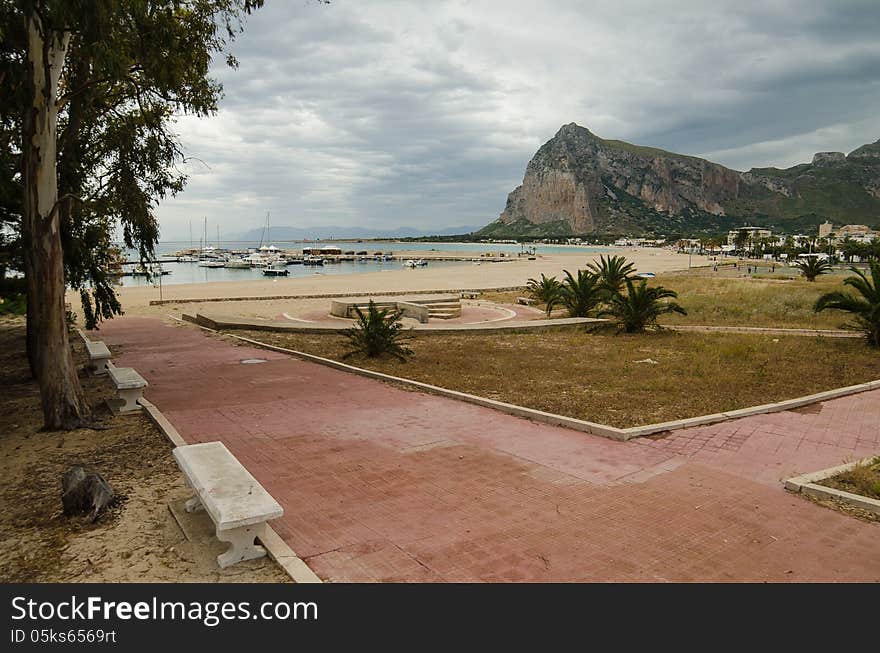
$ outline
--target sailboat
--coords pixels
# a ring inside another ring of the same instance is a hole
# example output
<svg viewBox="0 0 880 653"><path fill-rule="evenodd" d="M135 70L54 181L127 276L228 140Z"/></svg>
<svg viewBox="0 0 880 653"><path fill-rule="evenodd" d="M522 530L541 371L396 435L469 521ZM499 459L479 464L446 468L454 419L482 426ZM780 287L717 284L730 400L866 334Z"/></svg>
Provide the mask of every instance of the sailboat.
<svg viewBox="0 0 880 653"><path fill-rule="evenodd" d="M189 225L190 239L190 243L189 254L184 255L178 258L178 262L197 262L198 258L192 254L196 251L193 245L192 228L192 221L190 218Z"/></svg>
<svg viewBox="0 0 880 653"><path fill-rule="evenodd" d="M207 245L207 219L205 216L204 229L204 236L203 245L201 248L199 267L214 268L224 267L225 263L217 258L215 254L217 248Z"/></svg>

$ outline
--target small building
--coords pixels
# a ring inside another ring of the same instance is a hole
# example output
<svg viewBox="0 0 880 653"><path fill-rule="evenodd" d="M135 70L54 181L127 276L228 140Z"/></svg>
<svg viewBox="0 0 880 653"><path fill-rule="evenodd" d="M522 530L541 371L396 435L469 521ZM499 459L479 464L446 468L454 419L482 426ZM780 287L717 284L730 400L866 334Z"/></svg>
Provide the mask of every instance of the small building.
<svg viewBox="0 0 880 653"><path fill-rule="evenodd" d="M321 247L304 247L302 251L304 255L327 256L328 255L342 255L342 248L331 246L323 246Z"/></svg>
<svg viewBox="0 0 880 653"><path fill-rule="evenodd" d="M772 232L768 229L760 227L743 226L729 231L727 240L729 245L736 245L741 233L745 234L747 244L748 243L755 243L763 239L772 237Z"/></svg>

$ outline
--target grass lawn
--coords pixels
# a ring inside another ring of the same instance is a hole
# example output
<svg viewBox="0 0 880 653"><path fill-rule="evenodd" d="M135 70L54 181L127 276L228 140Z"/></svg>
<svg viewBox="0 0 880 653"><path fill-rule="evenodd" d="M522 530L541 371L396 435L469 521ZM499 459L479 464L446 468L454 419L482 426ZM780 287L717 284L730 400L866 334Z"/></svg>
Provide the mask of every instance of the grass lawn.
<svg viewBox="0 0 880 653"><path fill-rule="evenodd" d="M818 297L827 292L846 289L841 282L852 273L843 272L822 276L811 283L797 276L788 279L757 276L752 278L721 276L703 270L695 272L660 275L651 281L650 285L661 285L679 293L678 301L689 313L685 316L674 314L661 316L661 325L696 325L830 329L839 329L849 318L838 311L813 312L812 307ZM515 303L516 297L528 294L523 290L503 293L485 293L479 298L498 302Z"/></svg>
<svg viewBox="0 0 880 653"><path fill-rule="evenodd" d="M663 332L630 336L567 330L550 333L420 336L407 342L416 354L406 363L389 358L371 359L357 355L345 360L351 364L452 389L559 414L620 427L635 426L753 406L880 378L880 352L868 348L862 340L821 338ZM345 336L236 331L257 340L338 360L348 349Z"/></svg>

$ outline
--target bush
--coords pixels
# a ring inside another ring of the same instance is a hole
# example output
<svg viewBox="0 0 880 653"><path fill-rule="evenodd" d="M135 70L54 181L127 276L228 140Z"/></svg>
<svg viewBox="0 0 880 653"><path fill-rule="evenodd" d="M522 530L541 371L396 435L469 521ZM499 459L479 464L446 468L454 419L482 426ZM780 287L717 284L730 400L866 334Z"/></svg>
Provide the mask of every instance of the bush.
<svg viewBox="0 0 880 653"><path fill-rule="evenodd" d="M870 267L871 279L862 271L854 267L849 269L856 274L845 279L844 284L854 289L860 296L849 293L838 291L827 293L818 298L814 306L816 312L831 309L838 310L852 314L853 319L846 327L863 333L871 346L880 347L880 262L871 262Z"/></svg>
<svg viewBox="0 0 880 653"><path fill-rule="evenodd" d="M564 269L565 277L560 289L560 300L567 310L570 317L589 317L609 295L604 287L598 275L586 270L578 270L576 278L568 271Z"/></svg>
<svg viewBox="0 0 880 653"><path fill-rule="evenodd" d="M24 315L27 311L26 295L22 294L10 294L12 295L0 297L0 315Z"/></svg>
<svg viewBox="0 0 880 653"><path fill-rule="evenodd" d="M637 333L645 331L647 326L655 326L657 318L663 314L675 312L683 315L687 314L684 308L674 302L660 301L664 299L677 298L677 292L660 286L648 287L646 280L642 280L636 285L629 278L625 282L627 294L618 293L612 296L609 308L600 314L613 316L616 320L619 328L628 333Z"/></svg>
<svg viewBox="0 0 880 653"><path fill-rule="evenodd" d="M402 311L387 309L378 309L374 302L370 300L367 312L362 312L359 307L355 307L358 318L358 325L344 332L354 349L343 356L344 359L359 352L369 357L376 357L387 353L403 361L414 352L400 343L411 336L404 333L404 327L401 321Z"/></svg>
<svg viewBox="0 0 880 653"><path fill-rule="evenodd" d="M549 317L555 305L560 299L561 284L555 276L547 277L542 273L540 280L530 278L527 283L527 289L530 295L536 300L546 305L545 311Z"/></svg>

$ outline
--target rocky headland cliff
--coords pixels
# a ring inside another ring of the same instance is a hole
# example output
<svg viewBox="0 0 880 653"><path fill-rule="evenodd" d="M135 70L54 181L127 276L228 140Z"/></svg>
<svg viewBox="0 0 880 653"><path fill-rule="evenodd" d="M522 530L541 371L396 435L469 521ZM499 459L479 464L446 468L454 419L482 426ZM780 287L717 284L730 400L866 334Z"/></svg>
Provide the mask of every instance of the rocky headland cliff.
<svg viewBox="0 0 880 653"><path fill-rule="evenodd" d="M538 150L528 164L522 184L509 194L505 208L498 219L476 234L489 237L707 232L719 232L751 220L781 228L783 223L796 230L827 220L858 222L880 227L880 141L859 148L848 155L838 152L817 152L812 162L786 169L764 168L741 172L699 158L597 137L585 128L570 122Z"/></svg>

